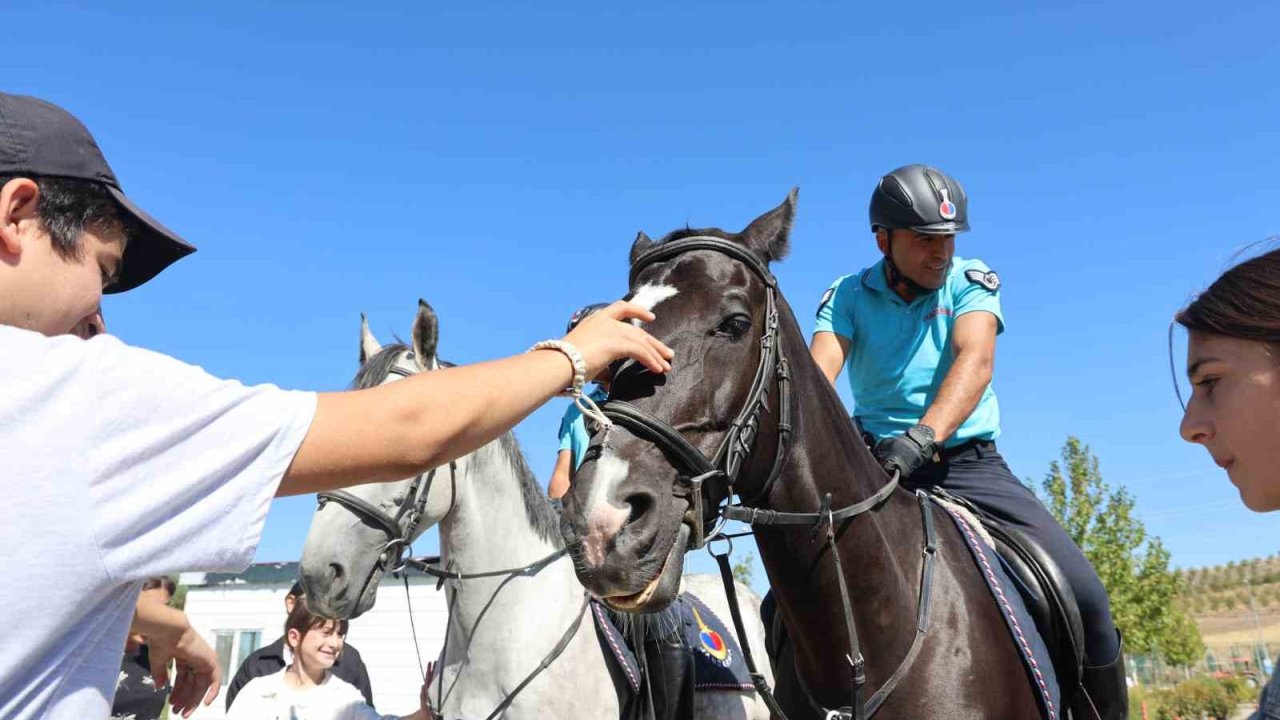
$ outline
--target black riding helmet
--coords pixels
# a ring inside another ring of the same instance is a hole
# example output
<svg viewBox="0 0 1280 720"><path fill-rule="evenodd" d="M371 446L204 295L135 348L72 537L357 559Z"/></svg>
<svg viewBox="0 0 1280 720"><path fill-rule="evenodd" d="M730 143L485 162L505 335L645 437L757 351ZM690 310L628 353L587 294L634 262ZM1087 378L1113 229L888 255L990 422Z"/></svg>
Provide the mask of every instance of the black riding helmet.
<svg viewBox="0 0 1280 720"><path fill-rule="evenodd" d="M911 164L896 169L881 178L871 198L869 215L873 232L878 227L888 229L909 229L926 234L948 235L970 230L967 215L967 197L960 183L939 169L919 164Z"/></svg>
<svg viewBox="0 0 1280 720"><path fill-rule="evenodd" d="M598 311L608 306L608 303L594 303L582 307L575 311L568 322L566 330L566 334L573 331L585 318Z"/></svg>

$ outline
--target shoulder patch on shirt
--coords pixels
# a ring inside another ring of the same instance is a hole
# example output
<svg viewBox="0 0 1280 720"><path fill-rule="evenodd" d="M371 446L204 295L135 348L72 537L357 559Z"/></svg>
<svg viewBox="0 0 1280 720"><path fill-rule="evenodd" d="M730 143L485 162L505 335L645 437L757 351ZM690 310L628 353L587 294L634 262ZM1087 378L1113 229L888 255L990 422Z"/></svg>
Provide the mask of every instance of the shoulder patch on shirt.
<svg viewBox="0 0 1280 720"><path fill-rule="evenodd" d="M833 296L836 289L835 286L827 289L824 293L818 306L816 314L820 315L822 310L829 302Z"/></svg>
<svg viewBox="0 0 1280 720"><path fill-rule="evenodd" d="M980 285L990 291L994 292L998 290L1000 286L1000 280L996 272L992 271L983 272L982 270L974 269L965 270L965 277L971 282Z"/></svg>

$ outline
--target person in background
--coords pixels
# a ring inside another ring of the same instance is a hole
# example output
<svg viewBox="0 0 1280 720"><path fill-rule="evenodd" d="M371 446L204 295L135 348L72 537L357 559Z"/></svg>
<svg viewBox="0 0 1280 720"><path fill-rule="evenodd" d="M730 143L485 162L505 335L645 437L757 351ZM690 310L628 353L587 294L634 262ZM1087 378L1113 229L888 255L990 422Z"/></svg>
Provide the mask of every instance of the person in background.
<svg viewBox="0 0 1280 720"><path fill-rule="evenodd" d="M111 712L112 720L157 720L161 717L170 688L167 683L157 683L153 675L150 655L146 637L137 633L131 633L128 637L116 687L116 693ZM168 575L147 578L143 583L137 602L141 609L151 604L170 606L176 591L176 583Z"/></svg>
<svg viewBox="0 0 1280 720"><path fill-rule="evenodd" d="M559 430L559 448L556 462L548 489L548 496L553 500L558 500L567 492L573 474L581 464L590 439L582 411L576 402L570 404L563 415ZM612 371L607 368L593 379L596 385L587 395L595 404L604 401L608 396ZM608 305L602 302L585 306L576 311L569 320L566 332L570 332L587 317Z"/></svg>
<svg viewBox="0 0 1280 720"><path fill-rule="evenodd" d="M237 695L249 682L256 678L277 673L290 663L293 656L285 635L274 642L255 651L245 659L228 685L225 708L230 709ZM332 670L334 675L357 689L370 707L374 706L372 690L367 670L357 650L344 641L342 652L335 658ZM300 582L295 582L284 598L286 616L292 615L297 604L305 596Z"/></svg>
<svg viewBox="0 0 1280 720"><path fill-rule="evenodd" d="M1280 511L1280 415L1280 250L1274 250L1231 267L1174 318L1188 333L1186 372L1192 387L1179 431L1184 440L1203 446L1215 463L1224 470L1246 507L1257 512ZM1263 691L1255 720L1280 720L1280 673L1275 673Z"/></svg>
<svg viewBox="0 0 1280 720"><path fill-rule="evenodd" d="M348 625L346 620L327 618L310 612L304 597L297 597L286 622L284 640L291 658L287 667L272 674L255 678L245 685L228 710L227 720L385 720L401 716L380 714L363 699L359 690L335 675L332 669L342 652ZM431 715L424 705L412 714L402 720L431 720ZM420 691L420 700L427 694Z"/></svg>

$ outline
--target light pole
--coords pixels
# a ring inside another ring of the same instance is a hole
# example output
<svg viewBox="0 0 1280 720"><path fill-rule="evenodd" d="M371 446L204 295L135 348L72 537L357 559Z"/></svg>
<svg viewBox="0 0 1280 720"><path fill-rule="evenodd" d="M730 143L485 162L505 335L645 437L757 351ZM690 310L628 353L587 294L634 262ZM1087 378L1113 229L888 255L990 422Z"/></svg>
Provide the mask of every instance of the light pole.
<svg viewBox="0 0 1280 720"><path fill-rule="evenodd" d="M1271 662L1263 636L1261 625L1251 585L1250 568L1246 565L1244 575L1244 582L1248 595L1249 603L1257 639L1257 645L1259 649L1256 655L1259 662L1259 685L1265 684L1268 678Z"/></svg>

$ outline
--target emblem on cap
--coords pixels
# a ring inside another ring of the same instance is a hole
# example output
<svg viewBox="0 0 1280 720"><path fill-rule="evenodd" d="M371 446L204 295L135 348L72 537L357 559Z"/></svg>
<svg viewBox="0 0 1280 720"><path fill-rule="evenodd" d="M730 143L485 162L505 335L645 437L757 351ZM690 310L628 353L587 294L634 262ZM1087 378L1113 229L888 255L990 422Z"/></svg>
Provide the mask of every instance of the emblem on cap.
<svg viewBox="0 0 1280 720"><path fill-rule="evenodd" d="M955 204L951 200L949 196L949 190L945 188L941 190L942 196L942 200L939 206L939 212L942 218L946 220L952 220L956 217L957 211Z"/></svg>

